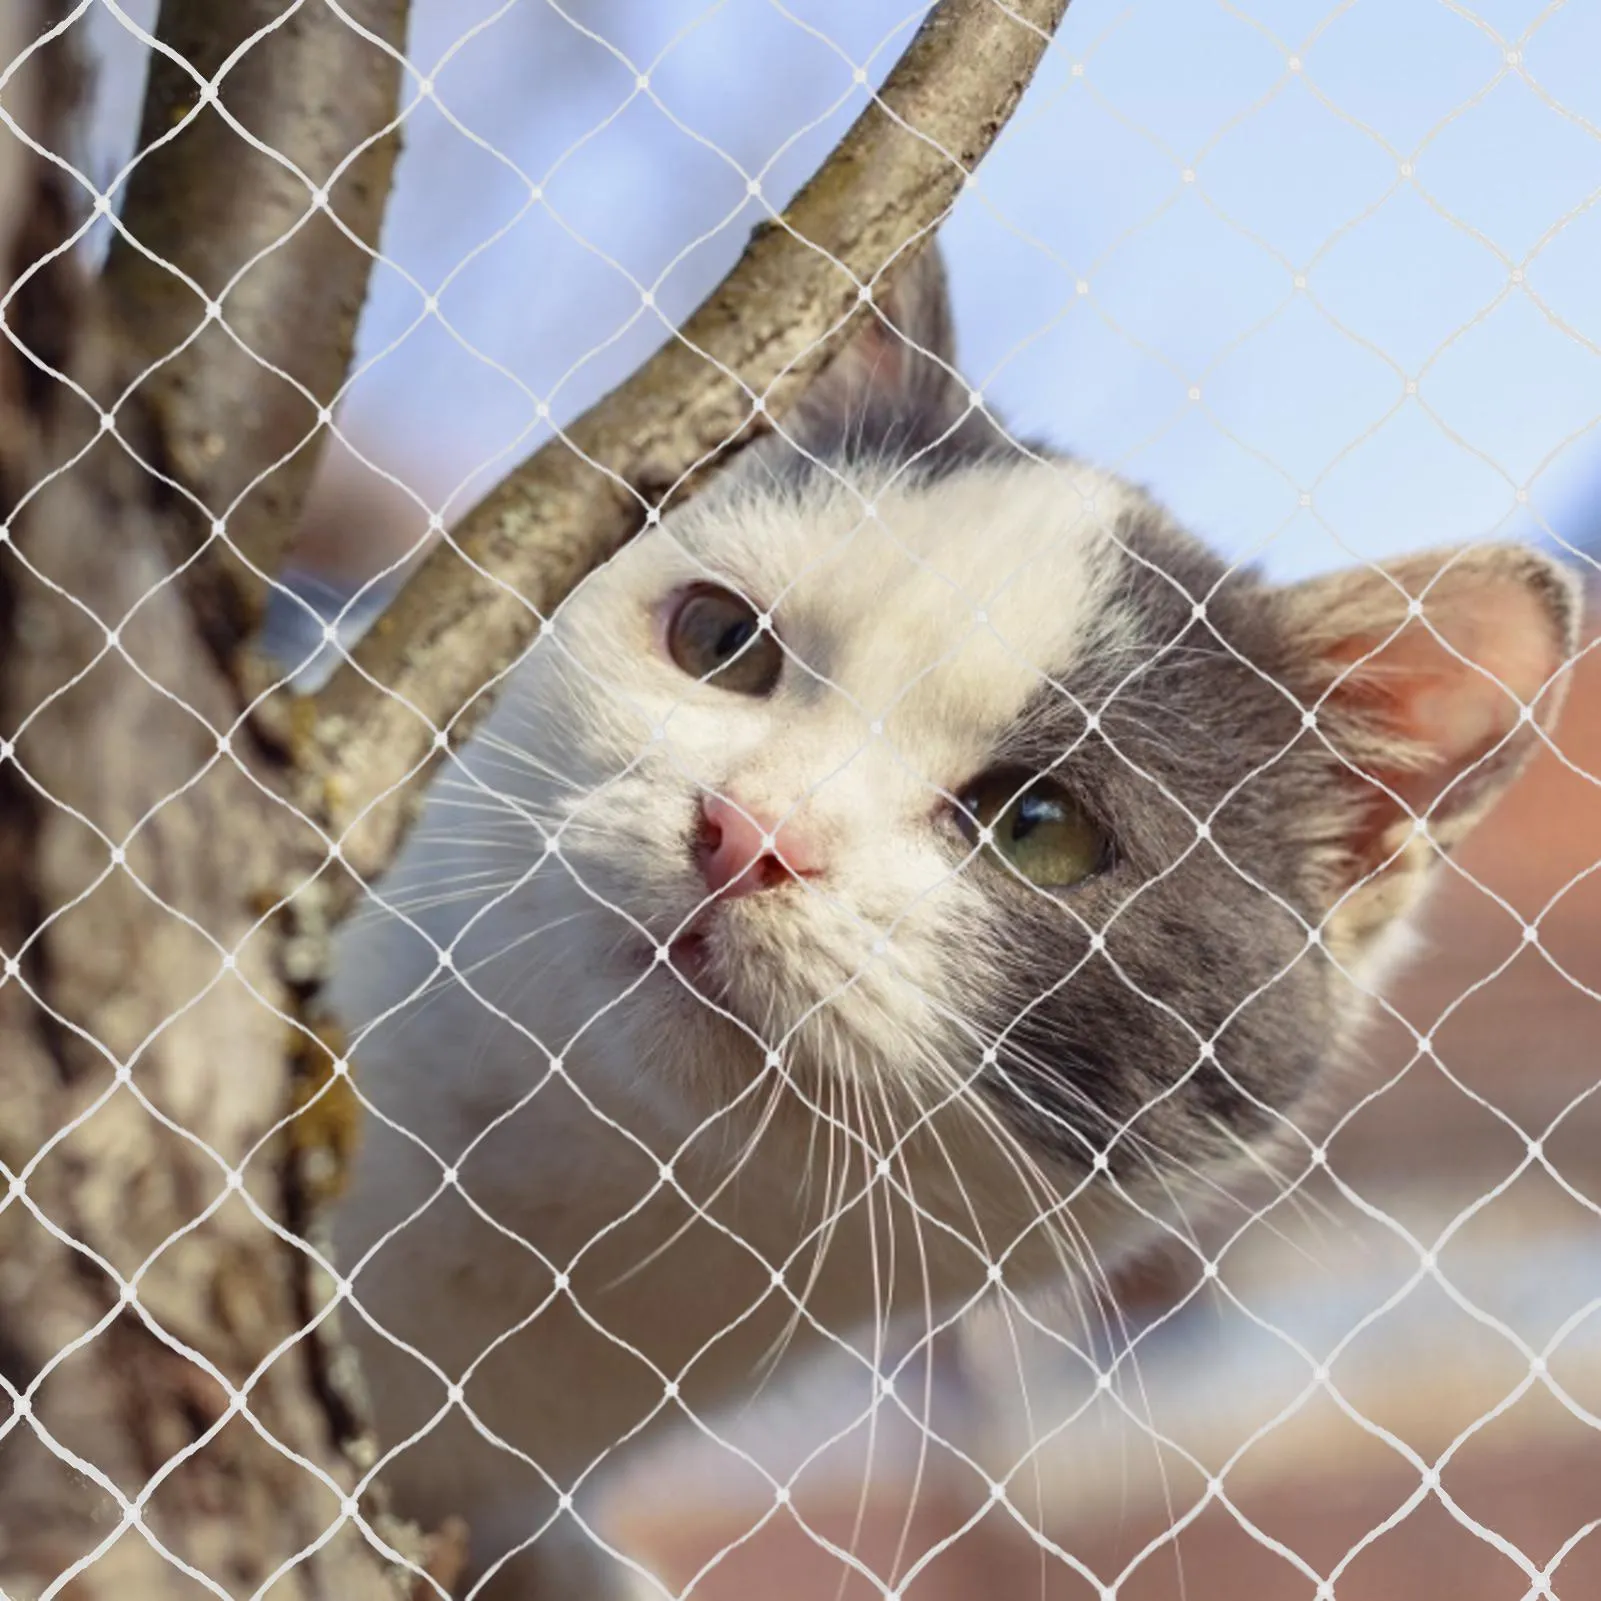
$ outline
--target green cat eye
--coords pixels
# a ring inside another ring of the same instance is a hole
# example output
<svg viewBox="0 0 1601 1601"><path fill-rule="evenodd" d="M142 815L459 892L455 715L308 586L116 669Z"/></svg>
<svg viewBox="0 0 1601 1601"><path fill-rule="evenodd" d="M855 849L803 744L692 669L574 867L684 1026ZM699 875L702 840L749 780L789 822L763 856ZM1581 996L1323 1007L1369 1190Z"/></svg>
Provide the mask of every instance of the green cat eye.
<svg viewBox="0 0 1601 1601"><path fill-rule="evenodd" d="M1001 865L1041 889L1062 889L1081 882L1106 867L1110 855L1108 838L1064 787L1050 778L1035 777L1016 769L999 769L981 776L959 795L958 823L969 840L978 845L982 830L990 831L985 850L994 853Z"/></svg>
<svg viewBox="0 0 1601 1601"><path fill-rule="evenodd" d="M770 628L763 628L757 609L735 592L711 586L695 586L681 597L668 620L666 642L671 659L685 674L737 694L758 697L769 695L777 683L783 664L783 650Z"/></svg>

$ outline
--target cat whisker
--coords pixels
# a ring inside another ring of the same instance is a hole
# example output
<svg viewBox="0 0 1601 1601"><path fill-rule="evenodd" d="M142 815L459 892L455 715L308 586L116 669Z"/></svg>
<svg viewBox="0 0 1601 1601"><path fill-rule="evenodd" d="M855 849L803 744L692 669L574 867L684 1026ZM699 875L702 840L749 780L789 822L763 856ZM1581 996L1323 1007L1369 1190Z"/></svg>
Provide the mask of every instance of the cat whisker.
<svg viewBox="0 0 1601 1601"><path fill-rule="evenodd" d="M444 877L432 881L431 893L403 895L389 893L382 902L375 901L364 905L351 921L378 921L399 915L410 916L417 913L481 899L486 904L500 894L517 887L524 877L519 873L510 874L502 867Z"/></svg>
<svg viewBox="0 0 1601 1601"><path fill-rule="evenodd" d="M906 1154L904 1141L900 1141L897 1150L914 1225L918 1232L925 1291L925 1362L928 1370L925 1382L925 1420L932 1413L933 1345L934 1320L927 1253L923 1243L922 1210L916 1201L912 1173ZM965 1181L932 1118L924 1126L945 1163L960 1196L984 1259L992 1264L996 1259ZM1003 1294L998 1300L1010 1339L1031 1438L1033 1430L1027 1379L1021 1349L1008 1301ZM927 1430L925 1426L913 1492L900 1533L891 1574L892 1582L897 1576L911 1528L924 1467ZM1036 1500L1043 1521L1043 1489L1037 1458L1034 1464ZM1042 1550L1042 1581L1044 1585L1044 1554Z"/></svg>
<svg viewBox="0 0 1601 1601"><path fill-rule="evenodd" d="M1088 1333L1092 1324L1080 1298L1084 1262L1080 1245L1070 1230L1069 1202L1043 1172L1035 1159L995 1110L973 1088L972 1082L946 1061L927 1052L925 1059L933 1069L944 1073L951 1088L950 1100L959 1100L968 1115L975 1115L1021 1186L1033 1213L1032 1229L1039 1227L1058 1260L1067 1288L1074 1299L1080 1322ZM953 1173L968 1211L973 1212L973 1202L959 1173ZM1007 1255L1020 1243L1021 1236L1009 1245ZM1111 1330L1107 1324L1104 1331L1110 1341ZM1093 1274L1089 1281L1094 1288Z"/></svg>
<svg viewBox="0 0 1601 1601"><path fill-rule="evenodd" d="M1288 1180L1268 1159L1265 1153L1254 1147L1218 1118L1214 1117L1209 1120L1218 1133L1230 1143L1247 1163L1273 1183L1277 1197L1290 1203L1305 1224L1316 1236L1321 1234L1312 1214L1317 1213L1323 1221L1349 1234L1344 1221L1322 1200L1305 1192L1304 1183L1311 1170L1307 1169L1293 1180ZM1318 1267L1326 1266L1309 1257Z"/></svg>
<svg viewBox="0 0 1601 1601"><path fill-rule="evenodd" d="M1026 1190L1037 1194L1036 1207L1040 1216L1050 1219L1046 1237L1052 1240L1061 1259L1064 1280L1077 1303L1081 1326L1091 1328L1079 1296L1080 1268L1086 1269L1101 1315L1114 1376L1127 1356L1152 1440L1160 1440L1134 1341L1108 1275L1103 1270L1088 1238L1029 1153L981 1097L969 1097L980 1108L982 1119ZM935 1065L942 1066L964 1096L970 1096L970 1086L953 1067L939 1059ZM959 1170L945 1150L946 1161L970 1211L973 1207ZM1173 1511L1171 1489L1158 1446L1158 1466L1170 1516ZM1020 1380L1026 1395L1021 1354L1014 1342ZM1119 1329L1114 1337L1108 1315L1116 1315ZM931 1119L927 1125L944 1151ZM1183 1590L1182 1563L1178 1576Z"/></svg>
<svg viewBox="0 0 1601 1601"><path fill-rule="evenodd" d="M1144 1425L1152 1440L1170 1524L1176 1512L1163 1451L1164 1438L1156 1427L1154 1411L1138 1355L1138 1342L1129 1327L1108 1274L1103 1269L1087 1235L1025 1147L978 1093L970 1101L1026 1186L1023 1168L1033 1175L1040 1197L1036 1203L1038 1219L1047 1222L1048 1236L1061 1241L1057 1229L1065 1230L1072 1257L1087 1271L1101 1315L1114 1377L1127 1358L1145 1421ZM1166 1184L1143 1145L1152 1144L1136 1136L1136 1149L1166 1191ZM1079 1275L1063 1257L1064 1278L1076 1300ZM1181 1595L1186 1589L1181 1554L1175 1549L1175 1562ZM1114 1121L1091 1101L1088 1107L1115 1128ZM1079 1303L1080 1323L1088 1330L1090 1321ZM1109 1320L1114 1315L1118 1326L1115 1336ZM954 1069L949 1069L953 1078L960 1078Z"/></svg>
<svg viewBox="0 0 1601 1601"><path fill-rule="evenodd" d="M360 1029L352 1037L351 1052L370 1034L380 1022L400 1028L410 1025L437 999L459 987L463 981L492 963L554 930L598 913L600 909L586 907L523 932L505 945L465 967L436 968L422 987L391 1010Z"/></svg>
<svg viewBox="0 0 1601 1601"><path fill-rule="evenodd" d="M871 1361L869 1367L873 1392L869 1405L866 1455L852 1528L845 1550L856 1556L865 1524L877 1444L880 1409L883 1397L881 1386L887 1341L889 1309L894 1290L894 1262L892 1245L887 1274L881 1265L876 1215L876 1169L874 1157L878 1144L876 1127L871 1124L861 1077L853 1075L850 1085L859 1124L864 1136L861 1149L873 1302ZM842 1595L851 1571L841 1573L837 1596ZM886 1205L886 1215L892 1238L893 1221Z"/></svg>
<svg viewBox="0 0 1601 1601"><path fill-rule="evenodd" d="M935 1377L934 1357L935 1319L932 1275L921 1209L916 1203L912 1177L903 1142L896 1141L895 1154L899 1162L918 1259L919 1273L923 1296L924 1333L920 1343L924 1372L923 1417L919 1432L918 1455L907 1503L887 1577L892 1586L901 1583L902 1570L928 1463L928 1452L932 1432ZM880 1084L879 1090L887 1120L893 1128L892 1110Z"/></svg>
<svg viewBox="0 0 1601 1601"><path fill-rule="evenodd" d="M1013 1312L1011 1292L1002 1285L994 1299L1004 1326L1018 1384L1026 1436L1032 1443L1040 1439L1022 1346ZM928 1130L962 1198L986 1259L993 1264L997 1259L985 1236L983 1227L956 1162L931 1120ZM1029 1451L1034 1492L1034 1513L1039 1529L1045 1524L1045 1500L1042 1468L1037 1450ZM1079 1299L1075 1276L1063 1269L1081 1323L1089 1334L1088 1325ZM1047 1553L1042 1544L1039 1554L1042 1598L1048 1585Z"/></svg>
<svg viewBox="0 0 1601 1601"><path fill-rule="evenodd" d="M1157 1167L1154 1158L1181 1172L1225 1203L1254 1216L1256 1210L1218 1180L1134 1128L1131 1123L1120 1123L1085 1092L1062 1075L1059 1064L1047 1064L1013 1041L1008 1047L1018 1060L1070 1097L1106 1128L1115 1141L1123 1141L1144 1163L1166 1196L1185 1243L1203 1261L1207 1254L1163 1170ZM1014 1083L1013 1090L1022 1095L1032 1109L1051 1122L1061 1123L1060 1115L1028 1094L1026 1085ZM1284 1243L1305 1256L1305 1250L1272 1224L1262 1224Z"/></svg>
<svg viewBox="0 0 1601 1601"><path fill-rule="evenodd" d="M744 1142L739 1154L708 1196L698 1200L690 1216L661 1243L640 1260L605 1285L609 1291L629 1282L665 1256L708 1214L722 1196L737 1180L765 1136L784 1092L784 1085L778 1070L764 1068L763 1072L773 1072L775 1083L765 1102L755 1127ZM753 1082L730 1106L729 1111L756 1087Z"/></svg>
<svg viewBox="0 0 1601 1601"><path fill-rule="evenodd" d="M844 1089L846 1078L832 1074L827 1076L830 1103L826 1114L830 1128L828 1162L821 1222L802 1239L791 1259L811 1244L812 1254L807 1276L792 1313L761 1364L765 1369L762 1386L769 1380L792 1343L820 1279L825 1261L841 1219L848 1209L844 1200L849 1179L851 1146L864 1144L862 1137L848 1122L849 1098ZM837 1169L833 1161L835 1131L840 1135L840 1159Z"/></svg>
<svg viewBox="0 0 1601 1601"><path fill-rule="evenodd" d="M578 781L536 756L528 748L509 741L490 730L483 730L477 738L481 749L493 752L505 760L495 765L508 766L513 770L526 771L559 788L578 793L584 788Z"/></svg>
<svg viewBox="0 0 1601 1601"><path fill-rule="evenodd" d="M482 786L459 779L444 778L436 786L440 793L430 797L430 808L450 813L467 812L511 823L526 825L527 812L510 798Z"/></svg>

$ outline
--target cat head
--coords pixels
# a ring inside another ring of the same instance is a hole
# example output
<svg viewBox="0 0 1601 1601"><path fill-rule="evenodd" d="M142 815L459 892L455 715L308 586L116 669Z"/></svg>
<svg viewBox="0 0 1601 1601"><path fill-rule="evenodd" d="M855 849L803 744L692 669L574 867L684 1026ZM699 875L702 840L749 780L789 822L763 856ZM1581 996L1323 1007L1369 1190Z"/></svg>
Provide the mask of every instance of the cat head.
<svg viewBox="0 0 1601 1601"><path fill-rule="evenodd" d="M942 267L931 249L910 266L774 438L593 576L560 612L529 676L540 759L560 772L550 814L577 908L568 979L573 1028L607 1035L704 1117L773 1072L818 1110L865 1104L889 1139L928 1120L1000 1133L1065 1191L1094 1175L1141 1193L1181 1170L1211 1172L1284 1129L1331 1061L1442 861L1506 786L1550 724L1575 627L1576 594L1560 568L1525 548L1502 545L1408 557L1283 587L1227 565L1116 476L1008 440L956 373Z"/></svg>

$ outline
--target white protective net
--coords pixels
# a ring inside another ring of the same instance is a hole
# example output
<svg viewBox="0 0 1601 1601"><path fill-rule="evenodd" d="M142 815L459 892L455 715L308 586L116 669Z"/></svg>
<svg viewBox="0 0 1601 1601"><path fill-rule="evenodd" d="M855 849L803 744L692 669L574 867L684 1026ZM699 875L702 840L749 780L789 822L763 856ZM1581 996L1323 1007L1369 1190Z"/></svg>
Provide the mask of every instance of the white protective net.
<svg viewBox="0 0 1601 1601"><path fill-rule="evenodd" d="M562 1078L562 1040L532 1034L542 967L512 951L522 894L555 829L525 787L565 757L503 721L429 823L437 855L374 890L357 926L401 925L350 1058L396 1180L394 1221L372 1227L351 1294L411 1280L418 1309L378 1339L375 1387L427 1397L384 1449L401 1491L440 1507L439 1483L459 1483L491 1594L537 1593L501 1556L546 1558L549 1595L602 1594L570 1547L590 1542L640 1594L705 1597L1004 1597L1488 1601L1601 1594L1601 1067L1601 694L1584 624L1563 720L1507 800L1440 873L1420 954L1387 988L1354 1062L1229 1199L1208 1179L1150 1252L1053 1294L992 1283L852 1328L805 1305L820 1216L876 1228L869 1276L895 1248L916 1272L909 1178L833 1100L818 1104L811 1184L822 1212L780 1250L793 1317L822 1334L810 1361L700 1412L691 1380L707 1341L619 1364L617 1328L675 1324L707 1284L615 1316L600 1303L643 1249L531 1232L474 1191L474 1164L508 1128L569 1130L524 1148L575 1196L667 1148L740 1155L724 1131L640 1133L640 1105ZM1601 536L1601 4L1596 0L1076 0L1018 114L942 229L963 372L1008 426L1145 485L1232 564L1260 563L1281 581L1443 544L1522 539L1592 573ZM416 0L402 98L406 145L357 355L301 547L269 624L268 646L314 683L387 597L404 565L517 461L627 375L684 318L837 140L926 13L896 0ZM86 0L78 15L103 63L87 182L119 204L156 7ZM644 1389L609 1448L554 1469L511 1393L518 1360L560 1362L540 1334L557 1324L561 1349L591 1350L595 1394L571 1376L560 1431L618 1390ZM473 1081L457 1125L405 1125L384 1075L397 1055ZM487 1339L465 1309L516 1260L531 1268ZM527 1042L526 1090L504 1094L493 1067L509 1033ZM618 1219L676 1194L671 1163L641 1191L618 1181ZM431 1255L396 1253L432 1212L453 1219ZM620 1001L561 1034L605 1040ZM591 874L589 906L638 927ZM617 1132L613 1145L570 1131L581 1116ZM339 619L345 642L317 649L323 619ZM658 1413L679 1425L632 1450Z"/></svg>

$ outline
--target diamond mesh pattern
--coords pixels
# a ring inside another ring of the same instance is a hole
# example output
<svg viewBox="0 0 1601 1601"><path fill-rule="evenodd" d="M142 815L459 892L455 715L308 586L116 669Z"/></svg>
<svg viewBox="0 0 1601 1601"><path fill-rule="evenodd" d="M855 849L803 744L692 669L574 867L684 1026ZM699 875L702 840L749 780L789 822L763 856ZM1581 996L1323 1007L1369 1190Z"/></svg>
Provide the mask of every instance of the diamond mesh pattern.
<svg viewBox="0 0 1601 1601"><path fill-rule="evenodd" d="M761 1593L791 1571L812 1595L963 1595L1010 1561L1017 1593L1066 1597L1454 1595L1580 1597L1596 1583L1601 1359L1601 1177L1594 1165L1598 948L1597 684L1587 642L1573 664L1573 711L1507 814L1451 864L1425 963L1379 1010L1369 1071L1315 1127L1291 1128L1260 1179L1191 1228L1148 1211L1169 1267L1112 1285L1088 1266L1070 1307L1013 1291L998 1260L979 1295L933 1310L923 1327L844 1342L807 1305L811 1235L779 1261L742 1242L826 1348L803 1404L700 1417L681 1400L681 1375L636 1352L689 1427L593 1503L604 1460L507 1542L525 1549L574 1522L649 1595ZM1593 569L1601 320L1593 269L1601 195L1600 5L1414 0L1208 0L1129 6L1078 0L1017 120L945 229L977 392L1005 414L1039 412L1086 454L1157 485L1197 527L1230 530L1230 559L1288 571L1375 558L1440 535L1530 537ZM774 213L879 80L923 10L831 0L682 3L644 12L554 0L419 4L400 116L409 143L354 373L337 407L319 409L367 546L281 576L267 640L290 676L315 683L378 611L416 547L443 538L463 503L633 367L691 309L761 216ZM433 948L437 967L389 1015L459 985L549 1064L516 1112L565 1087L653 1164L660 1157L579 1086L467 959L464 936L563 850L562 831L494 788L495 761L539 765L540 752L489 744L486 762L443 780L461 830L450 882L369 889L371 905ZM339 1073L431 1170L493 1236L541 1259L549 1288L507 1334L560 1310L602 1328L571 1289L583 1254L551 1261L458 1181L507 1111L444 1156L370 1097L360 1034ZM7 1381L0 1436L27 1429L106 1492L147 1541L144 1505L233 1418L251 1421L252 1387L208 1369L229 1398L224 1417L130 1497L32 1415L34 1393ZM439 1410L409 1441L386 1441L373 1480L453 1416L504 1452L510 1483L548 1479L471 1383L496 1346L450 1374L412 1347L437 1378ZM62 26L96 29L111 120L153 44L151 8L81 0ZM184 1138L124 1060L101 1095L15 1174L1 1202L82 1251L29 1196L31 1170L119 1094ZM890 1158L838 1179L832 1213L891 1202L936 1229ZM95 202L79 243L106 237L137 152L71 172ZM101 1266L175 1353L205 1360L139 1302L145 1261ZM868 1145L840 1105L813 1103L831 1186L835 1143ZM1123 981L1190 1036L1200 1069L1219 1041L1125 971ZM105 844L106 875L127 873L140 820ZM244 1177L252 1156L190 1228L237 1194L274 1231ZM170 906L228 974L240 955ZM1508 1485L1556 1471L1535 1517ZM329 1268L361 1321L361 1262ZM1205 853L1215 822L1168 792ZM665 1160L657 1187L711 1218ZM332 1487L340 1517L374 1532L360 1503ZM161 690L111 626L104 645ZM1214 299L1204 316L1175 281L1194 276ZM64 1345L54 1369L103 1333L111 1317ZM206 1593L235 1590L165 1552ZM642 926L587 882L594 909ZM47 1592L66 1596L94 1550ZM895 535L864 498L859 523ZM775 1067L788 1041L760 1039Z"/></svg>

